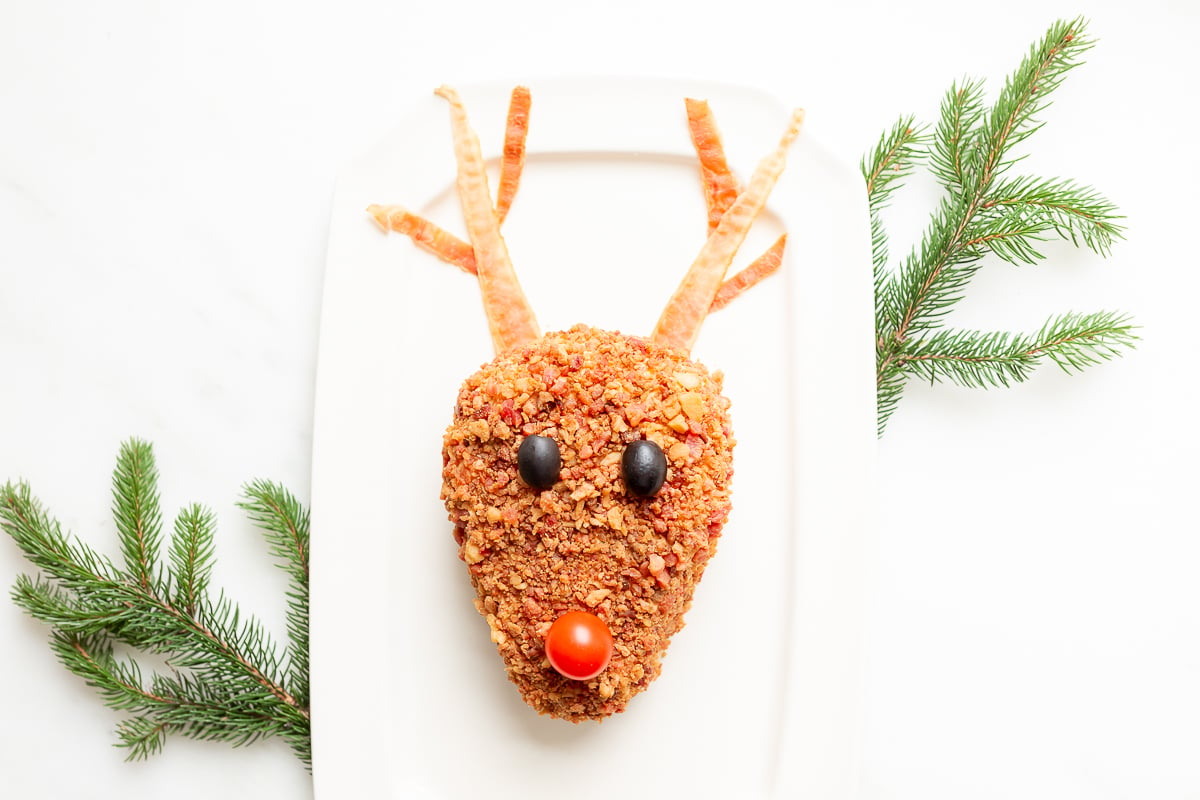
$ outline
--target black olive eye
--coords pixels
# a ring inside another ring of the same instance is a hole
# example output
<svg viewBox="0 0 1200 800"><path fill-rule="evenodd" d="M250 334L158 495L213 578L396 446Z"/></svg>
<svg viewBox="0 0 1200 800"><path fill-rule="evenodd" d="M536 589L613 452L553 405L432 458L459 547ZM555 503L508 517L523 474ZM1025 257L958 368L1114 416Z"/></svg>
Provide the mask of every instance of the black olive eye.
<svg viewBox="0 0 1200 800"><path fill-rule="evenodd" d="M627 489L635 495L646 497L655 495L662 486L666 476L667 460L661 448L650 440L639 440L630 443L625 449L622 459L622 473Z"/></svg>
<svg viewBox="0 0 1200 800"><path fill-rule="evenodd" d="M551 438L537 435L530 435L523 440L518 450L517 459L519 474L523 481L532 488L542 490L550 488L557 482L561 465L561 458L558 444Z"/></svg>

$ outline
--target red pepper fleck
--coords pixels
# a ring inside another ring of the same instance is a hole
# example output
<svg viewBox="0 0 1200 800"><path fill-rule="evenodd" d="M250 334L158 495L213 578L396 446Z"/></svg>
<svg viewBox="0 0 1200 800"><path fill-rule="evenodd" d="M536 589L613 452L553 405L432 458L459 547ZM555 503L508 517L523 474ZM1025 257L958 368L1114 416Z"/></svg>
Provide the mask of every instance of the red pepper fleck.
<svg viewBox="0 0 1200 800"><path fill-rule="evenodd" d="M500 415L502 420L512 428L516 428L520 426L521 422L521 417L520 413L516 411L513 400L509 399L504 401L501 405Z"/></svg>

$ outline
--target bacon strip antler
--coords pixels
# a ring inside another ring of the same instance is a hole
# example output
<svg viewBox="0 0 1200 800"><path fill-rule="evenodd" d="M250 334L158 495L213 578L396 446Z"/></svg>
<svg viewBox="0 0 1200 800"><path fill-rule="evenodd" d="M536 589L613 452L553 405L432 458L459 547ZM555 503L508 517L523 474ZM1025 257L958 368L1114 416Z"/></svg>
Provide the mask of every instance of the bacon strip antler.
<svg viewBox="0 0 1200 800"><path fill-rule="evenodd" d="M474 250L472 246L425 218L411 212L399 205L383 205L373 204L366 209L383 229L407 235L421 248L437 256L443 261L459 267L464 271L472 275L477 275Z"/></svg>
<svg viewBox="0 0 1200 800"><path fill-rule="evenodd" d="M421 248L472 275L477 275L474 250L471 245L427 219L411 212L401 205L384 205L372 204L367 210L382 229L407 235ZM531 95L528 87L518 86L513 89L508 110L505 141L495 210L498 224L502 224L516 195L524 167L531 101Z"/></svg>
<svg viewBox="0 0 1200 800"><path fill-rule="evenodd" d="M404 233L425 249L477 276L495 350L498 354L539 338L541 334L535 315L520 285L499 228L517 190L523 165L530 99L529 91L522 86L514 90L510 104L498 203L493 206L478 138L471 127L461 98L453 88L442 86L434 92L449 102L458 174L457 187L470 242L465 242L431 222L399 206L370 205L367 210L384 229Z"/></svg>
<svg viewBox="0 0 1200 800"><path fill-rule="evenodd" d="M793 112L787 128L774 152L760 162L747 187L722 216L717 227L710 235L662 314L651 337L656 342L690 351L718 292L731 262L784 168L788 149L799 133L804 117L803 110L798 109Z"/></svg>
<svg viewBox="0 0 1200 800"><path fill-rule="evenodd" d="M528 87L518 86L512 92L508 111L505 140L496 204L496 214L498 223L502 224L516 195L525 162L526 142L528 132L531 97Z"/></svg>
<svg viewBox="0 0 1200 800"><path fill-rule="evenodd" d="M383 229L408 235L417 245L478 278L497 354L540 336L536 320L518 282L499 230L517 192L524 165L531 99L528 88L514 88L510 102L496 204L492 206L477 138L469 125L461 100L453 89L442 87L436 93L450 101L460 197L471 240L469 244L432 222L398 205L371 205L367 210ZM705 316L718 310L780 268L787 237L782 235L766 252L731 278L724 278L730 263L783 168L786 150L797 135L804 113L797 109L778 149L760 164L747 189L743 189L729 168L713 113L705 100L686 99L689 130L700 164L708 216L709 239L663 314L652 336L657 341L690 350ZM479 269L481 254L489 261L484 272Z"/></svg>
<svg viewBox="0 0 1200 800"><path fill-rule="evenodd" d="M708 229L710 233L718 226L721 218L743 190L728 165L723 144L717 127L715 118L707 101L685 98L685 104L690 134L700 165L708 216Z"/></svg>
<svg viewBox="0 0 1200 800"><path fill-rule="evenodd" d="M708 216L708 229L710 233L717 227L722 217L743 189L729 167L713 113L707 101L687 98L685 102L691 138L699 160ZM781 236L768 250L735 275L722 283L708 311L710 314L723 308L743 293L781 268L787 234Z"/></svg>
<svg viewBox="0 0 1200 800"><path fill-rule="evenodd" d="M782 234L771 247L754 261L721 284L709 308L710 314L723 308L746 291L776 272L781 266L788 235Z"/></svg>
<svg viewBox="0 0 1200 800"><path fill-rule="evenodd" d="M492 204L484 162L477 136L470 126L465 107L458 93L453 88L442 86L435 92L449 102L456 158L458 165L458 191L468 233L475 255L477 273L484 305L495 349L498 354L540 338L541 334L535 315L519 283L499 227L499 222Z"/></svg>

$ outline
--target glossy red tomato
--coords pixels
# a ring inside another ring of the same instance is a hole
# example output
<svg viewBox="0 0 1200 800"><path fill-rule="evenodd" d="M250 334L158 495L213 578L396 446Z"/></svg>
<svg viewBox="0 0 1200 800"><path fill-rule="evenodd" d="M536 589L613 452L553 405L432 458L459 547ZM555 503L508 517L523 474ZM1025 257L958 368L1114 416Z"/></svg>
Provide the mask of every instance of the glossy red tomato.
<svg viewBox="0 0 1200 800"><path fill-rule="evenodd" d="M565 677L575 680L589 680L604 670L609 662L613 647L613 639L606 623L594 614L581 611L572 611L564 614L554 621L546 637L545 652L552 666Z"/></svg>

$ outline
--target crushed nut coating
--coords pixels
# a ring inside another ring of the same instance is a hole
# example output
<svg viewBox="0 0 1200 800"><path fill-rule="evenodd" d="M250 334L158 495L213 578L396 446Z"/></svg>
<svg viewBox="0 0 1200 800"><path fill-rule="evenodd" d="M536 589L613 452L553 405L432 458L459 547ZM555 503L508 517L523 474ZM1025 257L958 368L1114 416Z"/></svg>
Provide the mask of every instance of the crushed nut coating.
<svg viewBox="0 0 1200 800"><path fill-rule="evenodd" d="M528 704L541 713L577 722L622 712L631 698L658 676L669 639L678 629L729 513L733 445L728 400L721 395L722 375L711 374L682 351L624 335L577 325L501 355L467 379L459 391L452 423L444 434L442 495L477 596L475 605L487 622L509 676ZM553 620L569 610L587 610L605 620L615 640L609 668L590 681L575 681L560 676L544 658L544 637ZM669 457L666 481L657 495L644 499L626 491L621 474L621 456L626 444L639 439L653 440ZM556 440L563 460L558 482L542 492L528 487L518 475L517 450L524 436L536 434Z"/></svg>

